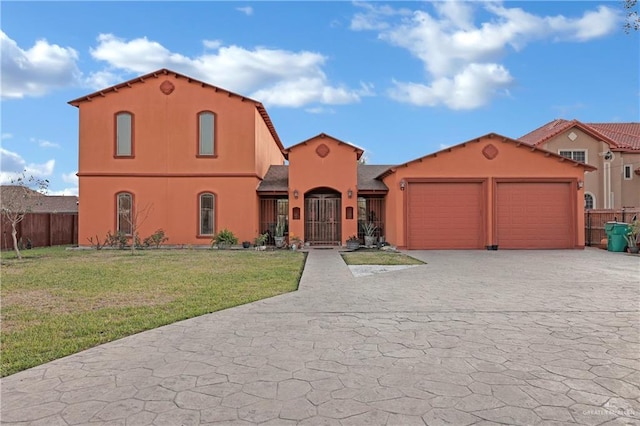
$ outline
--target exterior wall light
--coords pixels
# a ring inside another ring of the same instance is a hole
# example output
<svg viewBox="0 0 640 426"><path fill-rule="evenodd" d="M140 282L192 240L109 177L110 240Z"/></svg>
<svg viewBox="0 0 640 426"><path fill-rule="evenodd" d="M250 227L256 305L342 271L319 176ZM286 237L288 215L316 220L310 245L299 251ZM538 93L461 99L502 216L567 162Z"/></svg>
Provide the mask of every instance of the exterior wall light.
<svg viewBox="0 0 640 426"><path fill-rule="evenodd" d="M299 192L296 188L293 192L293 195L295 199L298 199L299 197Z"/></svg>
<svg viewBox="0 0 640 426"><path fill-rule="evenodd" d="M405 190L406 185L406 181L403 179L402 179L399 184L400 184L400 190L403 191Z"/></svg>
<svg viewBox="0 0 640 426"><path fill-rule="evenodd" d="M353 192L351 188L349 188L347 192L347 195L350 200L353 196Z"/></svg>
<svg viewBox="0 0 640 426"><path fill-rule="evenodd" d="M577 187L578 189L582 189L584 186L584 181L582 180L578 180L577 183Z"/></svg>

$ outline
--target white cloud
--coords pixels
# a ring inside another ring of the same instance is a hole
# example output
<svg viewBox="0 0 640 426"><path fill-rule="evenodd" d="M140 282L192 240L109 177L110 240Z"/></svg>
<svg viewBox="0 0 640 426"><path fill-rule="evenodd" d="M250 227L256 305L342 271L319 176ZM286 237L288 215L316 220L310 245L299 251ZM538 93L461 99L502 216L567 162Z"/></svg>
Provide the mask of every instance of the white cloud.
<svg viewBox="0 0 640 426"><path fill-rule="evenodd" d="M305 111L311 114L334 114L335 110L331 108L321 107L323 106L316 106L318 107L314 107L305 109Z"/></svg>
<svg viewBox="0 0 640 426"><path fill-rule="evenodd" d="M452 109L465 109L476 108L486 104L497 94L503 93L514 80L509 71L499 60L511 51L519 51L535 40L546 39L583 42L609 34L620 24L620 14L605 5L586 12L579 18L569 18L562 16L538 16L517 8L504 7L501 2L476 3L452 1L432 3L435 13L417 10L408 15L404 9L392 10L389 6L359 5L366 11L353 15L351 26L352 30L376 30L381 40L406 50L423 63L427 82L394 82L394 88L390 90L390 95L397 100L423 106L445 105ZM477 10L481 6L493 16L484 22L476 23Z"/></svg>
<svg viewBox="0 0 640 426"><path fill-rule="evenodd" d="M250 6L246 6L244 7L240 7L236 8L236 10L241 12L248 16L252 15L254 11L252 7Z"/></svg>
<svg viewBox="0 0 640 426"><path fill-rule="evenodd" d="M216 50L222 46L223 44L221 40L203 40L203 44L206 49Z"/></svg>
<svg viewBox="0 0 640 426"><path fill-rule="evenodd" d="M4 140L13 138L13 135L10 133L2 133L0 137L0 140Z"/></svg>
<svg viewBox="0 0 640 426"><path fill-rule="evenodd" d="M1 69L1 95L2 99L13 98L22 98L26 96L41 96L56 88L74 85L78 82L81 74L77 66L78 54L73 48L50 44L44 39L39 40L30 48L26 50L22 48L2 31L0 31Z"/></svg>
<svg viewBox="0 0 640 426"><path fill-rule="evenodd" d="M24 172L26 176L32 176L38 178L45 178L52 175L55 165L55 160L52 159L42 164L32 163L28 163L18 154L0 147L0 184L7 184Z"/></svg>
<svg viewBox="0 0 640 426"><path fill-rule="evenodd" d="M235 92L245 93L254 98L272 105L296 107L310 103L337 104L356 102L364 95L371 95L365 85L356 90L341 86L335 86L330 83L322 68L326 61L326 57L319 53L304 51L295 52L284 50L259 47L249 50L234 45L222 46L205 41L205 46L216 46L218 51L205 53L196 57L189 57L170 51L157 42L142 38L127 41L110 34L101 34L98 38L98 45L90 50L93 58L107 62L110 68L109 72L116 70L132 73L145 73L164 67L180 72Z"/></svg>
<svg viewBox="0 0 640 426"><path fill-rule="evenodd" d="M436 106L442 104L454 110L474 109L485 105L501 89L508 87L513 79L509 73L503 66L494 64L470 64L452 78L442 77L434 80L429 86L417 83L394 82L396 88L390 89L390 96L399 101L421 106Z"/></svg>
<svg viewBox="0 0 640 426"><path fill-rule="evenodd" d="M60 148L60 145L56 143L47 140L34 138L30 138L30 141L38 144L39 147L44 148Z"/></svg>
<svg viewBox="0 0 640 426"><path fill-rule="evenodd" d="M62 176L62 180L66 183L73 184L77 186L78 184L78 179L77 172L72 172L68 173L63 173Z"/></svg>

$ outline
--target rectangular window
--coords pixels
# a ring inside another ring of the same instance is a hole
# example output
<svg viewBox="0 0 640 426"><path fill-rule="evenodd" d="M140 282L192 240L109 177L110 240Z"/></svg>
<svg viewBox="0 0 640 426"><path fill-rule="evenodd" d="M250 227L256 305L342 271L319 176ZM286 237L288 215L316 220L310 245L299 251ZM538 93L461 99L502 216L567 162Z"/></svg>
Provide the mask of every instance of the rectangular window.
<svg viewBox="0 0 640 426"><path fill-rule="evenodd" d="M632 165L624 165L623 171L623 175L625 180L631 180L633 175Z"/></svg>
<svg viewBox="0 0 640 426"><path fill-rule="evenodd" d="M199 155L204 156L211 156L215 155L214 148L215 118L214 114L209 112L203 112L199 114Z"/></svg>
<svg viewBox="0 0 640 426"><path fill-rule="evenodd" d="M559 155L579 162L586 163L586 151L584 150L559 150Z"/></svg>
<svg viewBox="0 0 640 426"><path fill-rule="evenodd" d="M214 194L202 194L200 197L200 235L214 235Z"/></svg>
<svg viewBox="0 0 640 426"><path fill-rule="evenodd" d="M132 115L129 113L119 113L116 117L116 156L132 156Z"/></svg>

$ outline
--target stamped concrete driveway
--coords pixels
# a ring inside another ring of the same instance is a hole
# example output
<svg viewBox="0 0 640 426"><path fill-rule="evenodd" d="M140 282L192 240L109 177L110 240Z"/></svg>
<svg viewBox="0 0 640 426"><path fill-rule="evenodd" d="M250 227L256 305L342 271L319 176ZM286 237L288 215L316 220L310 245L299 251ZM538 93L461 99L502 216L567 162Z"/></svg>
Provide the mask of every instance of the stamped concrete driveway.
<svg viewBox="0 0 640 426"><path fill-rule="evenodd" d="M591 249L580 251L430 251L409 253L429 263L415 268L354 279L335 251L311 250L298 292L192 319L117 341L2 379L1 419L3 424L180 425L216 423L227 424L419 425L426 424L640 424L640 258Z"/></svg>

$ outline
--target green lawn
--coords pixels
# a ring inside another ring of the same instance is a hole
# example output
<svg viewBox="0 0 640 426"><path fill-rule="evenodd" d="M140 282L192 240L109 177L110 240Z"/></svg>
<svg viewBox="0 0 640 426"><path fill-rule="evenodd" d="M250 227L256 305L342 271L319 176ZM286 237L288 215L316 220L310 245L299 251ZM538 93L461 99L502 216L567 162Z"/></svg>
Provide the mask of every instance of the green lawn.
<svg viewBox="0 0 640 426"><path fill-rule="evenodd" d="M66 250L62 247L23 250L24 259L19 262L11 252L2 252L2 264L0 348L1 352L0 375L4 376L110 341L166 324L296 290L304 265L305 255L299 252L283 251L152 250L138 251L133 257L130 252L116 250L86 251Z"/></svg>
<svg viewBox="0 0 640 426"><path fill-rule="evenodd" d="M422 261L404 254L395 252L375 250L377 251L356 251L342 254L343 259L347 265L414 265L425 264Z"/></svg>

